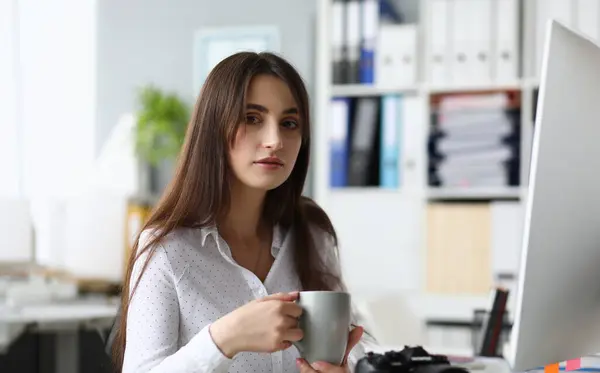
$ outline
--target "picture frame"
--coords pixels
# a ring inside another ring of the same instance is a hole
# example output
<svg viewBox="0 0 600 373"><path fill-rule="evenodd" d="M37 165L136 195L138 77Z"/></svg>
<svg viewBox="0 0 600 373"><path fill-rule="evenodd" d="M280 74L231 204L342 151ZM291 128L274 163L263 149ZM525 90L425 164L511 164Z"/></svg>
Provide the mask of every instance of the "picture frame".
<svg viewBox="0 0 600 373"><path fill-rule="evenodd" d="M263 26L226 27L204 28L195 32L194 37L193 60L193 91L195 95L199 94L201 88L208 74L216 64L228 56L241 51L249 51L258 52L267 51L276 53L280 53L280 40L279 31L276 26Z"/></svg>

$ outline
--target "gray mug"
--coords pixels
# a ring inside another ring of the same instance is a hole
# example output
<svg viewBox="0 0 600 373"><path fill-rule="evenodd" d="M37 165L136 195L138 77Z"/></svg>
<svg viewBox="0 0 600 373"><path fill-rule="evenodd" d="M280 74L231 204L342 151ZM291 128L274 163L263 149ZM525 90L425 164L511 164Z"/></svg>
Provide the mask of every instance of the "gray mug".
<svg viewBox="0 0 600 373"><path fill-rule="evenodd" d="M324 361L336 365L342 365L346 350L351 321L351 298L350 293L330 291L306 291L300 292L297 302L302 308L303 312L299 320L299 326L303 331L303 339L294 343L301 356L311 364L317 361Z"/></svg>

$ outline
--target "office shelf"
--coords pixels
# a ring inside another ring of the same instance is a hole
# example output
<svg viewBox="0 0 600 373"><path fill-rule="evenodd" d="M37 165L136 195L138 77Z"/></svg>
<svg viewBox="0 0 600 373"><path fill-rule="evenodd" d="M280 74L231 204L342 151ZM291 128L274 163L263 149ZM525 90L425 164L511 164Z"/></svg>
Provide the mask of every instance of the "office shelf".
<svg viewBox="0 0 600 373"><path fill-rule="evenodd" d="M380 87L373 85L351 84L346 85L332 85L332 97L347 97L370 96L375 96L389 94L417 94L421 88L419 85L400 87Z"/></svg>
<svg viewBox="0 0 600 373"><path fill-rule="evenodd" d="M354 84L332 84L332 32L333 0L317 1L315 80L313 99L315 104L313 160L314 198L329 214L340 238L340 253L347 283L351 291L370 292L376 288L381 291L423 293L427 287L427 249L429 233L428 207L438 202L454 201L501 203L508 202L522 205L526 195L533 134L534 90L540 85L535 66L536 52L537 13L534 2L524 1L516 26L518 35L520 75L516 78L498 81L464 82L445 84L434 84L428 81L426 56L431 50L430 20L431 0L411 0L418 9L417 76L415 84L394 87ZM432 96L457 92L485 92L490 91L519 91L521 102L520 187L461 188L431 187L427 184L428 165L427 138L432 122ZM353 97L382 96L388 94L399 94L418 98L420 117L401 135L412 140L408 149L402 148L401 180L399 188L393 190L376 187L357 187L331 188L329 180L330 156L329 144L331 132L330 100L335 97ZM464 300L464 309L468 310L481 305L487 294L472 294ZM450 304L454 296L447 295L431 306L444 316L444 304Z"/></svg>
<svg viewBox="0 0 600 373"><path fill-rule="evenodd" d="M522 195L522 189L518 187L483 187L447 188L442 188L430 187L428 191L427 195L430 200L486 200L509 199L519 199Z"/></svg>

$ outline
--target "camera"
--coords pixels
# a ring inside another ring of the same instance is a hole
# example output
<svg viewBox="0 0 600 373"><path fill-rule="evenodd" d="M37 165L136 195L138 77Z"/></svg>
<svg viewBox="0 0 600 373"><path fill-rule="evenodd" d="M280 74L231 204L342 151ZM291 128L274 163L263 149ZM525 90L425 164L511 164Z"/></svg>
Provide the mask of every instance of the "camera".
<svg viewBox="0 0 600 373"><path fill-rule="evenodd" d="M382 354L370 352L359 360L355 369L355 373L394 373L398 372L405 373L468 373L467 370L461 367L451 365L447 357L442 355L433 355L428 353L425 349L420 346L410 347L406 345L402 351L388 351Z"/></svg>

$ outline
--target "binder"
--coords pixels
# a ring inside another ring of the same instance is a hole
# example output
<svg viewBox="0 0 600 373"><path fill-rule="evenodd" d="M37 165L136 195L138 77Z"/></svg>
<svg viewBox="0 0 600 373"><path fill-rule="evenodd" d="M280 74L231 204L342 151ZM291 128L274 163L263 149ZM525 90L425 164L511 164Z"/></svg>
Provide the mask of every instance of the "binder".
<svg viewBox="0 0 600 373"><path fill-rule="evenodd" d="M425 164L426 149L427 143L426 136L427 130L425 99L418 96L408 95L402 97L401 112L402 134L400 148L401 153L400 160L402 188L421 190L425 186L426 178L426 166L420 166Z"/></svg>
<svg viewBox="0 0 600 373"><path fill-rule="evenodd" d="M501 344L505 318L506 318L506 308L509 295L509 291L501 288L497 288L492 291L492 303L489 312L484 319L481 331L479 344L476 352L477 356L490 357L498 357L502 356L502 348Z"/></svg>
<svg viewBox="0 0 600 373"><path fill-rule="evenodd" d="M504 287L515 290L516 283L514 280L518 276L522 247L521 247L523 232L522 226L524 218L524 210L521 202L505 201L495 201L491 203L491 231L492 253L491 258L492 264L493 278ZM511 278L514 281L506 281Z"/></svg>
<svg viewBox="0 0 600 373"><path fill-rule="evenodd" d="M427 79L431 85L444 85L449 83L450 64L452 60L450 44L450 13L449 0L430 0L428 17L429 21L428 26L429 42L425 44L428 49L426 61L427 71Z"/></svg>
<svg viewBox="0 0 600 373"><path fill-rule="evenodd" d="M347 62L348 57L347 52L345 25L345 11L346 9L345 0L333 0L332 7L332 68L333 84L343 84L346 76Z"/></svg>
<svg viewBox="0 0 600 373"><path fill-rule="evenodd" d="M493 77L496 82L512 82L517 80L519 75L519 60L520 56L519 49L519 27L520 13L518 0L495 0L493 12L494 16L493 51L492 57Z"/></svg>
<svg viewBox="0 0 600 373"><path fill-rule="evenodd" d="M378 103L379 99L375 97L362 97L357 100L356 107L356 112L354 116L351 137L350 160L348 172L348 184L354 186L363 186L370 185L374 171L373 166L379 166L372 161L377 158L376 147L378 124Z"/></svg>
<svg viewBox="0 0 600 373"><path fill-rule="evenodd" d="M379 25L379 0L362 0L362 28L359 75L360 83L365 84L373 84L375 81L374 71L375 67L375 57L377 53L377 44Z"/></svg>
<svg viewBox="0 0 600 373"><path fill-rule="evenodd" d="M469 52L472 38L470 28L470 24L471 20L470 13L471 0L453 0L449 3L450 7L451 23L450 42L452 46L452 54L450 79L451 83L458 84L463 84L472 80L471 62L472 56Z"/></svg>
<svg viewBox="0 0 600 373"><path fill-rule="evenodd" d="M346 19L345 30L347 46L347 64L345 83L350 84L356 84L360 82L359 78L361 43L361 0L346 0Z"/></svg>
<svg viewBox="0 0 600 373"><path fill-rule="evenodd" d="M478 84L484 84L492 82L492 38L493 22L492 5L495 0L468 0L466 12L466 16L469 20L467 26L470 30L468 34L470 42L469 43L467 55L470 73L468 76L470 80Z"/></svg>
<svg viewBox="0 0 600 373"><path fill-rule="evenodd" d="M401 25L382 25L379 34L375 70L377 86L395 88L415 84L417 80L417 25L413 24L405 24Z"/></svg>
<svg viewBox="0 0 600 373"><path fill-rule="evenodd" d="M402 134L402 96L398 95L386 95L381 98L382 109L381 122L381 137L380 160L380 186L386 188L395 189L400 186L401 172L400 145Z"/></svg>
<svg viewBox="0 0 600 373"><path fill-rule="evenodd" d="M347 186L348 154L349 156L348 147L348 131L350 115L350 98L335 98L331 101L332 129L330 144L330 183L331 187L343 187Z"/></svg>

